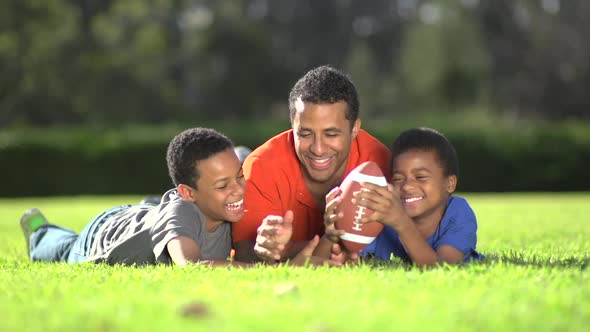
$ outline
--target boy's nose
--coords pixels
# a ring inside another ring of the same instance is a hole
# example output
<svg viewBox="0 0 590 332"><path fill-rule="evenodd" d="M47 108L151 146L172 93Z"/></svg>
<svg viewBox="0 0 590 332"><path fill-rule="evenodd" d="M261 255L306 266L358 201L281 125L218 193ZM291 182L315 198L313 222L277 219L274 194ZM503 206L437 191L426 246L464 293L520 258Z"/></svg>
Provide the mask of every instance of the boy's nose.
<svg viewBox="0 0 590 332"><path fill-rule="evenodd" d="M415 185L412 179L407 179L403 182L402 186L402 190L405 191L407 191L412 189L416 186Z"/></svg>

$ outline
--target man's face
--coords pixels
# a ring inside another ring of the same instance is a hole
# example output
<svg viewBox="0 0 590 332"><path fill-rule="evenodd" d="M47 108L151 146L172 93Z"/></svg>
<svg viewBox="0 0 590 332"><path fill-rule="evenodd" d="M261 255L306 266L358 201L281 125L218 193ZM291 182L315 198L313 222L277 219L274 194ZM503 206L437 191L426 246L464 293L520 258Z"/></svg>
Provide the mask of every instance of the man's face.
<svg viewBox="0 0 590 332"><path fill-rule="evenodd" d="M198 169L200 176L197 182L197 189L192 189L193 193L193 200L209 220L215 222L223 221L236 222L240 220L244 213L244 208L243 201L245 189L245 182L241 165L232 147L223 151L213 155L207 159L199 161L196 166Z"/></svg>
<svg viewBox="0 0 590 332"><path fill-rule="evenodd" d="M345 118L348 105L345 101L329 104L316 104L303 102L299 99L295 102L296 111L292 124L294 132L294 140L295 150L301 164L305 181L320 184L328 183L332 185L339 181L345 171L347 159L350 151L352 141L357 135L360 128L360 120L357 120L351 129L350 121Z"/></svg>

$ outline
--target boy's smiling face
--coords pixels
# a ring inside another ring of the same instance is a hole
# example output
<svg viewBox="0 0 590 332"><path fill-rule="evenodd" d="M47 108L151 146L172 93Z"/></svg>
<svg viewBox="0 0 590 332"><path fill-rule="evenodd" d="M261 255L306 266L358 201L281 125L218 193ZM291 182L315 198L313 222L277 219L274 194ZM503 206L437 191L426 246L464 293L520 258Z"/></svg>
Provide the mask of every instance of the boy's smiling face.
<svg viewBox="0 0 590 332"><path fill-rule="evenodd" d="M236 222L240 220L244 213L244 206L243 201L245 189L245 181L240 162L233 148L230 148L213 155L207 159L199 161L196 166L198 169L200 176L197 182L197 189L191 189L192 193L192 199L210 222Z"/></svg>
<svg viewBox="0 0 590 332"><path fill-rule="evenodd" d="M446 176L441 164L438 159L435 150L417 150L413 149L402 153L394 157L393 164L393 172L392 183L396 192L399 194L406 212L415 222L422 223L438 223L444 214L449 196L455 189L457 181L457 177L453 175Z"/></svg>

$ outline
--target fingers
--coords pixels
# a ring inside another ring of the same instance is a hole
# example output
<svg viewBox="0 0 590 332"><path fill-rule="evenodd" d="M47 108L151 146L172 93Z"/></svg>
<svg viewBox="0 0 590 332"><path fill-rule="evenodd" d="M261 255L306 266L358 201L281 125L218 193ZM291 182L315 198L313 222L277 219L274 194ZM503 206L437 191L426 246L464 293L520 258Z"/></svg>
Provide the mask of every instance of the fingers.
<svg viewBox="0 0 590 332"><path fill-rule="evenodd" d="M313 252L319 243L319 236L317 235L316 234L300 252L299 254L307 257L311 256Z"/></svg>
<svg viewBox="0 0 590 332"><path fill-rule="evenodd" d="M337 221L343 217L345 215L341 212L337 212L339 213L330 214L326 214L325 218L324 219L324 224L326 227L327 228L334 225Z"/></svg>
<svg viewBox="0 0 590 332"><path fill-rule="evenodd" d="M329 202L331 201L342 193L340 187L336 186L325 196L325 200L327 204Z"/></svg>
<svg viewBox="0 0 590 332"><path fill-rule="evenodd" d="M258 246L274 252L274 251L278 252L282 251L285 247L285 244L282 244L278 243L272 239L262 236L257 236L256 241L256 243Z"/></svg>
<svg viewBox="0 0 590 332"><path fill-rule="evenodd" d="M387 187L388 191L391 191L389 192L394 193L394 186L390 183L388 183Z"/></svg>
<svg viewBox="0 0 590 332"><path fill-rule="evenodd" d="M277 260L281 259L283 253L292 235L292 224L294 216L292 211L287 211L284 216L270 215L265 218L260 226L258 227L255 247L255 251L258 256L264 260Z"/></svg>
<svg viewBox="0 0 590 332"><path fill-rule="evenodd" d="M339 255L343 253L343 251L339 244L336 244L336 243L332 245L331 252L334 255Z"/></svg>
<svg viewBox="0 0 590 332"><path fill-rule="evenodd" d="M326 238L332 242L336 243L339 242L341 235L342 237L345 233L345 231L343 230L339 230L332 227L333 228L326 228L325 233Z"/></svg>
<svg viewBox="0 0 590 332"><path fill-rule="evenodd" d="M348 256L348 260L346 260L350 263L358 263L360 257L358 252L350 252Z"/></svg>
<svg viewBox="0 0 590 332"><path fill-rule="evenodd" d="M393 199L394 193L390 192L387 187L383 187L377 186L373 184L367 183L362 183L362 190L353 193L352 203L361 206L367 207L373 209L377 206L375 204L371 204L371 202L387 206L390 206Z"/></svg>
<svg viewBox="0 0 590 332"><path fill-rule="evenodd" d="M282 216L272 215L267 215L263 220L263 221L260 226L261 227L265 225L278 225L283 223L284 222L284 218Z"/></svg>
<svg viewBox="0 0 590 332"><path fill-rule="evenodd" d="M292 210L287 210L283 218L283 223L287 225L291 225L293 221L294 217L294 214Z"/></svg>
<svg viewBox="0 0 590 332"><path fill-rule="evenodd" d="M254 250L257 256L266 261L272 261L279 260L281 257L280 253L278 252L273 251L261 246L257 243L254 248Z"/></svg>

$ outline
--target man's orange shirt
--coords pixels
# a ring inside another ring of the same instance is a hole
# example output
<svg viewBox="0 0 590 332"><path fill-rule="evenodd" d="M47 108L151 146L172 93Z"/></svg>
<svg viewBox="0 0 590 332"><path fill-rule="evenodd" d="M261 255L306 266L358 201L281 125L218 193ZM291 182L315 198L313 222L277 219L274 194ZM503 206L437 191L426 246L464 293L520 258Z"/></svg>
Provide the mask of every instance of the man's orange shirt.
<svg viewBox="0 0 590 332"><path fill-rule="evenodd" d="M324 232L323 215L307 188L300 168L300 164L294 149L294 139L292 130L288 130L272 138L256 149L248 156L243 165L244 174L247 183L244 201L246 210L243 218L238 222L232 224L232 235L234 243L244 240L256 240L257 230L265 217L269 215L283 216L287 210L292 210L294 215L292 240L298 241L311 240L316 233L321 236ZM391 152L386 146L364 130L361 130L352 143L345 173L342 179L357 166L367 161L373 161L377 163L389 181L391 176L390 167Z"/></svg>

